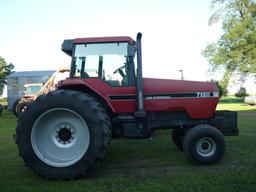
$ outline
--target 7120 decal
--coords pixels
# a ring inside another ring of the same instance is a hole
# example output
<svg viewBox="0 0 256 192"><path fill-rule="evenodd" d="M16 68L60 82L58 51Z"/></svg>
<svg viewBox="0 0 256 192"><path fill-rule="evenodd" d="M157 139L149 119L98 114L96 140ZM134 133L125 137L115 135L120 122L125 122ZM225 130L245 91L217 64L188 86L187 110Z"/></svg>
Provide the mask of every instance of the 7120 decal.
<svg viewBox="0 0 256 192"><path fill-rule="evenodd" d="M203 98L211 97L211 93L209 92L196 92L197 96L196 94L196 97Z"/></svg>

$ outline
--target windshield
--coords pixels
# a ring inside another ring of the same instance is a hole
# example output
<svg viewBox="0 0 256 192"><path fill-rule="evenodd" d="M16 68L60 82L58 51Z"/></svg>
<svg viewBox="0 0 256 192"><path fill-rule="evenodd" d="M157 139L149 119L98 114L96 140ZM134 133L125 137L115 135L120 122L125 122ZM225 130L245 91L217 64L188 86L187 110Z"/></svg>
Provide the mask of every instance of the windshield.
<svg viewBox="0 0 256 192"><path fill-rule="evenodd" d="M129 67L127 63L127 51L128 43L99 43L95 44L80 44L76 45L75 49L75 53L73 59L72 70L72 77L89 78L93 77L97 77L105 81L113 86L121 86L127 84L127 71Z"/></svg>

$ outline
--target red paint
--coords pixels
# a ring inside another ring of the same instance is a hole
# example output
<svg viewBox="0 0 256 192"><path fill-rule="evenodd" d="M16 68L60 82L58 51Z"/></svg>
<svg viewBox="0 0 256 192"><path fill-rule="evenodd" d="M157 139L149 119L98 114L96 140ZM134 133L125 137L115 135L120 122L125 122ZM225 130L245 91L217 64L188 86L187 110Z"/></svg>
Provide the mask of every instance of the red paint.
<svg viewBox="0 0 256 192"><path fill-rule="evenodd" d="M120 36L118 37L102 37L86 38L80 38L74 39L74 44L91 43L103 43L120 42L127 42L131 44L134 44L134 40L130 37L126 36Z"/></svg>
<svg viewBox="0 0 256 192"><path fill-rule="evenodd" d="M205 118L209 118L213 116L219 99L218 97L213 97L209 98L182 98L172 99L150 100L144 100L145 106L145 111L171 111L184 110L188 113L191 118L196 119ZM194 81L174 80L160 79L144 78L144 94L155 93L178 93L201 92L215 92L218 90L215 83L203 82Z"/></svg>
<svg viewBox="0 0 256 192"><path fill-rule="evenodd" d="M217 88L215 83L204 82L196 81L175 80L165 79L157 79L149 78L145 78L143 79L144 87L144 91L146 94L149 93L176 93L197 92L195 91L202 92L213 91L217 91Z"/></svg>
<svg viewBox="0 0 256 192"><path fill-rule="evenodd" d="M213 97L209 98L180 98L164 99L144 100L145 108L146 111L152 111L156 112L161 111L171 111L184 110L188 113L190 117L194 119L209 118L213 116L219 99L218 97ZM136 100L110 100L109 97L111 95L136 95L136 87L112 87L103 81L97 78L93 78L83 79L78 78L76 79L68 79L63 81L58 87L60 89L70 85L73 86L78 85L82 85L86 86L92 90L105 100L114 113L131 113L136 111ZM175 80L154 79L150 78L144 78L144 93L147 94L172 93L178 93L201 92L216 92L217 90L215 83L202 82Z"/></svg>

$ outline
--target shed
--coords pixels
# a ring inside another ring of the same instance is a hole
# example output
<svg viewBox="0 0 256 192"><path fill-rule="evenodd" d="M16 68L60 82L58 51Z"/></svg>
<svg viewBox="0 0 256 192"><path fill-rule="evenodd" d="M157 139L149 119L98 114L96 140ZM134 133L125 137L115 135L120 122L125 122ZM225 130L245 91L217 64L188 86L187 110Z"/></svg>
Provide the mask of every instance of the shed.
<svg viewBox="0 0 256 192"><path fill-rule="evenodd" d="M17 99L21 98L24 94L24 86L25 84L36 83L44 83L53 75L55 71L54 70L50 70L48 71L25 71L15 72L11 74L11 75L7 77L7 95L8 105L8 109L11 110L14 103Z"/></svg>

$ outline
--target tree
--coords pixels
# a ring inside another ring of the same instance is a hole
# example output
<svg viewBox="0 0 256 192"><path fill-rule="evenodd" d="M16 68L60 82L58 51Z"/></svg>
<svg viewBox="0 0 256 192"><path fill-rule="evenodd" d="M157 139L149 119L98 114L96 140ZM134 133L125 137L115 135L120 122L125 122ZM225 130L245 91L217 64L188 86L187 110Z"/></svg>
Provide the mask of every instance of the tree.
<svg viewBox="0 0 256 192"><path fill-rule="evenodd" d="M238 93L235 93L236 98L237 97L241 97L243 98L247 96L248 96L247 92L245 87L240 87L240 89L236 92Z"/></svg>
<svg viewBox="0 0 256 192"><path fill-rule="evenodd" d="M209 20L210 25L217 22L221 21L222 23L223 34L219 40L215 43L212 43L207 46L203 52L203 54L208 60L212 71L215 72L219 70L219 69L224 70L224 76L220 84L224 87L228 85L229 80L234 73L241 75L242 79L249 74L256 74L256 6L256 2L252 0L212 0L212 8L214 9L214 13L212 15Z"/></svg>
<svg viewBox="0 0 256 192"><path fill-rule="evenodd" d="M14 66L12 63L8 64L6 62L4 58L0 56L0 95L2 95L4 90L4 87L7 83L7 76L11 74L13 72Z"/></svg>
<svg viewBox="0 0 256 192"><path fill-rule="evenodd" d="M219 91L219 95L220 97L225 96L227 96L228 92L227 88L221 84L222 83L213 79L211 79L210 82L212 82L216 83L216 87L217 86Z"/></svg>

